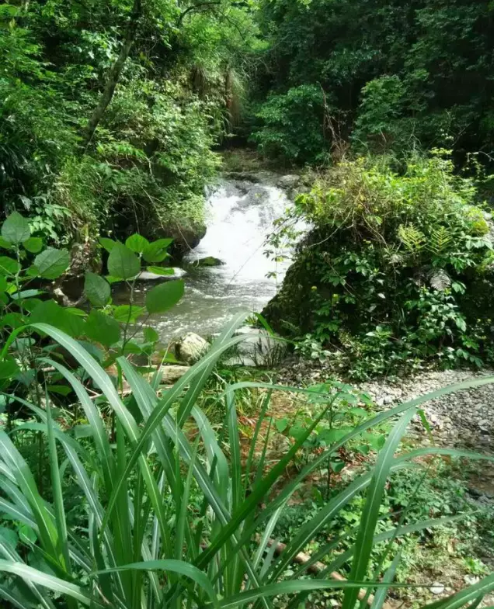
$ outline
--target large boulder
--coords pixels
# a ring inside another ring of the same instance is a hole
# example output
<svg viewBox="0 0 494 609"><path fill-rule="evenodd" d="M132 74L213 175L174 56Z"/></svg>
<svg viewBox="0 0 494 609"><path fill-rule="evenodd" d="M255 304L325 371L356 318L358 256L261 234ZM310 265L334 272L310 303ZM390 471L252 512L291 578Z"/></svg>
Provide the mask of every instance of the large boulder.
<svg viewBox="0 0 494 609"><path fill-rule="evenodd" d="M199 360L203 354L209 349L209 343L200 336L194 333L188 333L176 343L175 348L176 357L183 363L192 364Z"/></svg>

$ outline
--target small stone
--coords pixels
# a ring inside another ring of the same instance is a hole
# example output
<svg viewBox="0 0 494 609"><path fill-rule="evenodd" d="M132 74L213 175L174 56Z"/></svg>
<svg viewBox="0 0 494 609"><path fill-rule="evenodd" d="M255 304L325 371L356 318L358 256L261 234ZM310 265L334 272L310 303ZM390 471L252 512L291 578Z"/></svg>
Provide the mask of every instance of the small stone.
<svg viewBox="0 0 494 609"><path fill-rule="evenodd" d="M431 593L435 595L439 595L444 593L445 589L445 585L438 582L435 582L430 588Z"/></svg>
<svg viewBox="0 0 494 609"><path fill-rule="evenodd" d="M193 364L206 352L209 347L209 343L199 335L191 332L186 334L176 345L175 349L178 359L182 362L189 364Z"/></svg>
<svg viewBox="0 0 494 609"><path fill-rule="evenodd" d="M189 366L172 365L168 366L164 366L161 368L162 376L162 383L169 385L173 384L183 376L190 368Z"/></svg>

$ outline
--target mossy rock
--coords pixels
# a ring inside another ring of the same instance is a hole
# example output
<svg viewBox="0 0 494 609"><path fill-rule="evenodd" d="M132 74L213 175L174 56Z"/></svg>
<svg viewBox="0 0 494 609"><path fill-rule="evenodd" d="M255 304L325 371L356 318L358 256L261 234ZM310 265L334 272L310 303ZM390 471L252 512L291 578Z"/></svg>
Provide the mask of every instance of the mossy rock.
<svg viewBox="0 0 494 609"><path fill-rule="evenodd" d="M208 256L198 260L196 264L201 267L214 267L221 266L225 265L225 262L217 258L212 256Z"/></svg>

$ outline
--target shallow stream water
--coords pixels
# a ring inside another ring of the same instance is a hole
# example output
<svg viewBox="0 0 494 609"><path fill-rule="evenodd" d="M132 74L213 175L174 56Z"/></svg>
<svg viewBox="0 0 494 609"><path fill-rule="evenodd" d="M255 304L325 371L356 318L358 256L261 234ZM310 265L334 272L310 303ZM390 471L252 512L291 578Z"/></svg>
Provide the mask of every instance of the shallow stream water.
<svg viewBox="0 0 494 609"><path fill-rule="evenodd" d="M187 255L184 262L186 288L183 300L172 310L160 316L154 316L154 325L163 339L193 331L205 337L217 333L237 311L260 311L277 292L287 268L290 262L277 263L265 256L266 239L273 229L273 222L282 215L286 208L291 204L284 192L272 184L233 180L222 180L209 194L207 202L207 232L200 244ZM197 261L209 256L220 259L224 264L216 267L197 267ZM150 289L154 283L140 285L136 299L138 304L144 300L146 289ZM117 299L122 301L124 294Z"/></svg>

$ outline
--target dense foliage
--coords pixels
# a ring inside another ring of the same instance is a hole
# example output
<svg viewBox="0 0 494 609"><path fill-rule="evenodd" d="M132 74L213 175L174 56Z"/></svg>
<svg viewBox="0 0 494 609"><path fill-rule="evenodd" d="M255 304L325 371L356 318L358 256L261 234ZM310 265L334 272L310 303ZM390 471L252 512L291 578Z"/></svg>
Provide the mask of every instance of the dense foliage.
<svg viewBox="0 0 494 609"><path fill-rule="evenodd" d="M54 242L94 242L99 232L114 232L123 239L136 230L149 237L174 237L178 248L194 243L203 230L203 187L213 178L217 161L210 149L225 130L239 98L238 72L242 70L241 48L248 44L254 33L252 21L229 1L195 5L156 0L148 2L64 2L40 1L0 5L0 55L3 61L0 73L0 206L8 212L15 209L36 218L38 230Z"/></svg>
<svg viewBox="0 0 494 609"><path fill-rule="evenodd" d="M269 95L259 112L260 125L255 137L266 152L282 153L289 162L317 161L321 151L308 146L302 156L293 148L272 150L273 128L289 143L305 127L305 139L314 142L322 138L326 140L325 151L331 148L334 132L328 128L328 121L340 122L344 134L350 133L356 145L378 151L421 145L454 147L459 154L467 150L481 150L491 154L494 144L493 68L494 6L490 0L266 0L261 3L261 28L269 43L264 55L266 68L258 79L256 92L260 101ZM287 104L295 96L299 96L301 88L323 90L328 98L317 102L319 121L315 121L312 109L294 127L290 120L283 123L273 115L273 109Z"/></svg>
<svg viewBox="0 0 494 609"><path fill-rule="evenodd" d="M338 361L352 358L354 374L387 373L401 367L413 367L423 360L434 359L446 365L492 361L492 328L493 251L491 214L475 205L478 198L473 181L454 175L452 164L439 153L429 158L414 156L408 159L405 168L394 169L395 160L386 157L364 158L343 162L321 176L310 193L298 196L295 218L301 215L314 227L298 247L295 261L288 273L282 289L265 311L277 329L299 336L310 333L308 344L310 348L314 339L328 349L331 345ZM275 245L291 230L292 219L288 218L271 239Z"/></svg>

